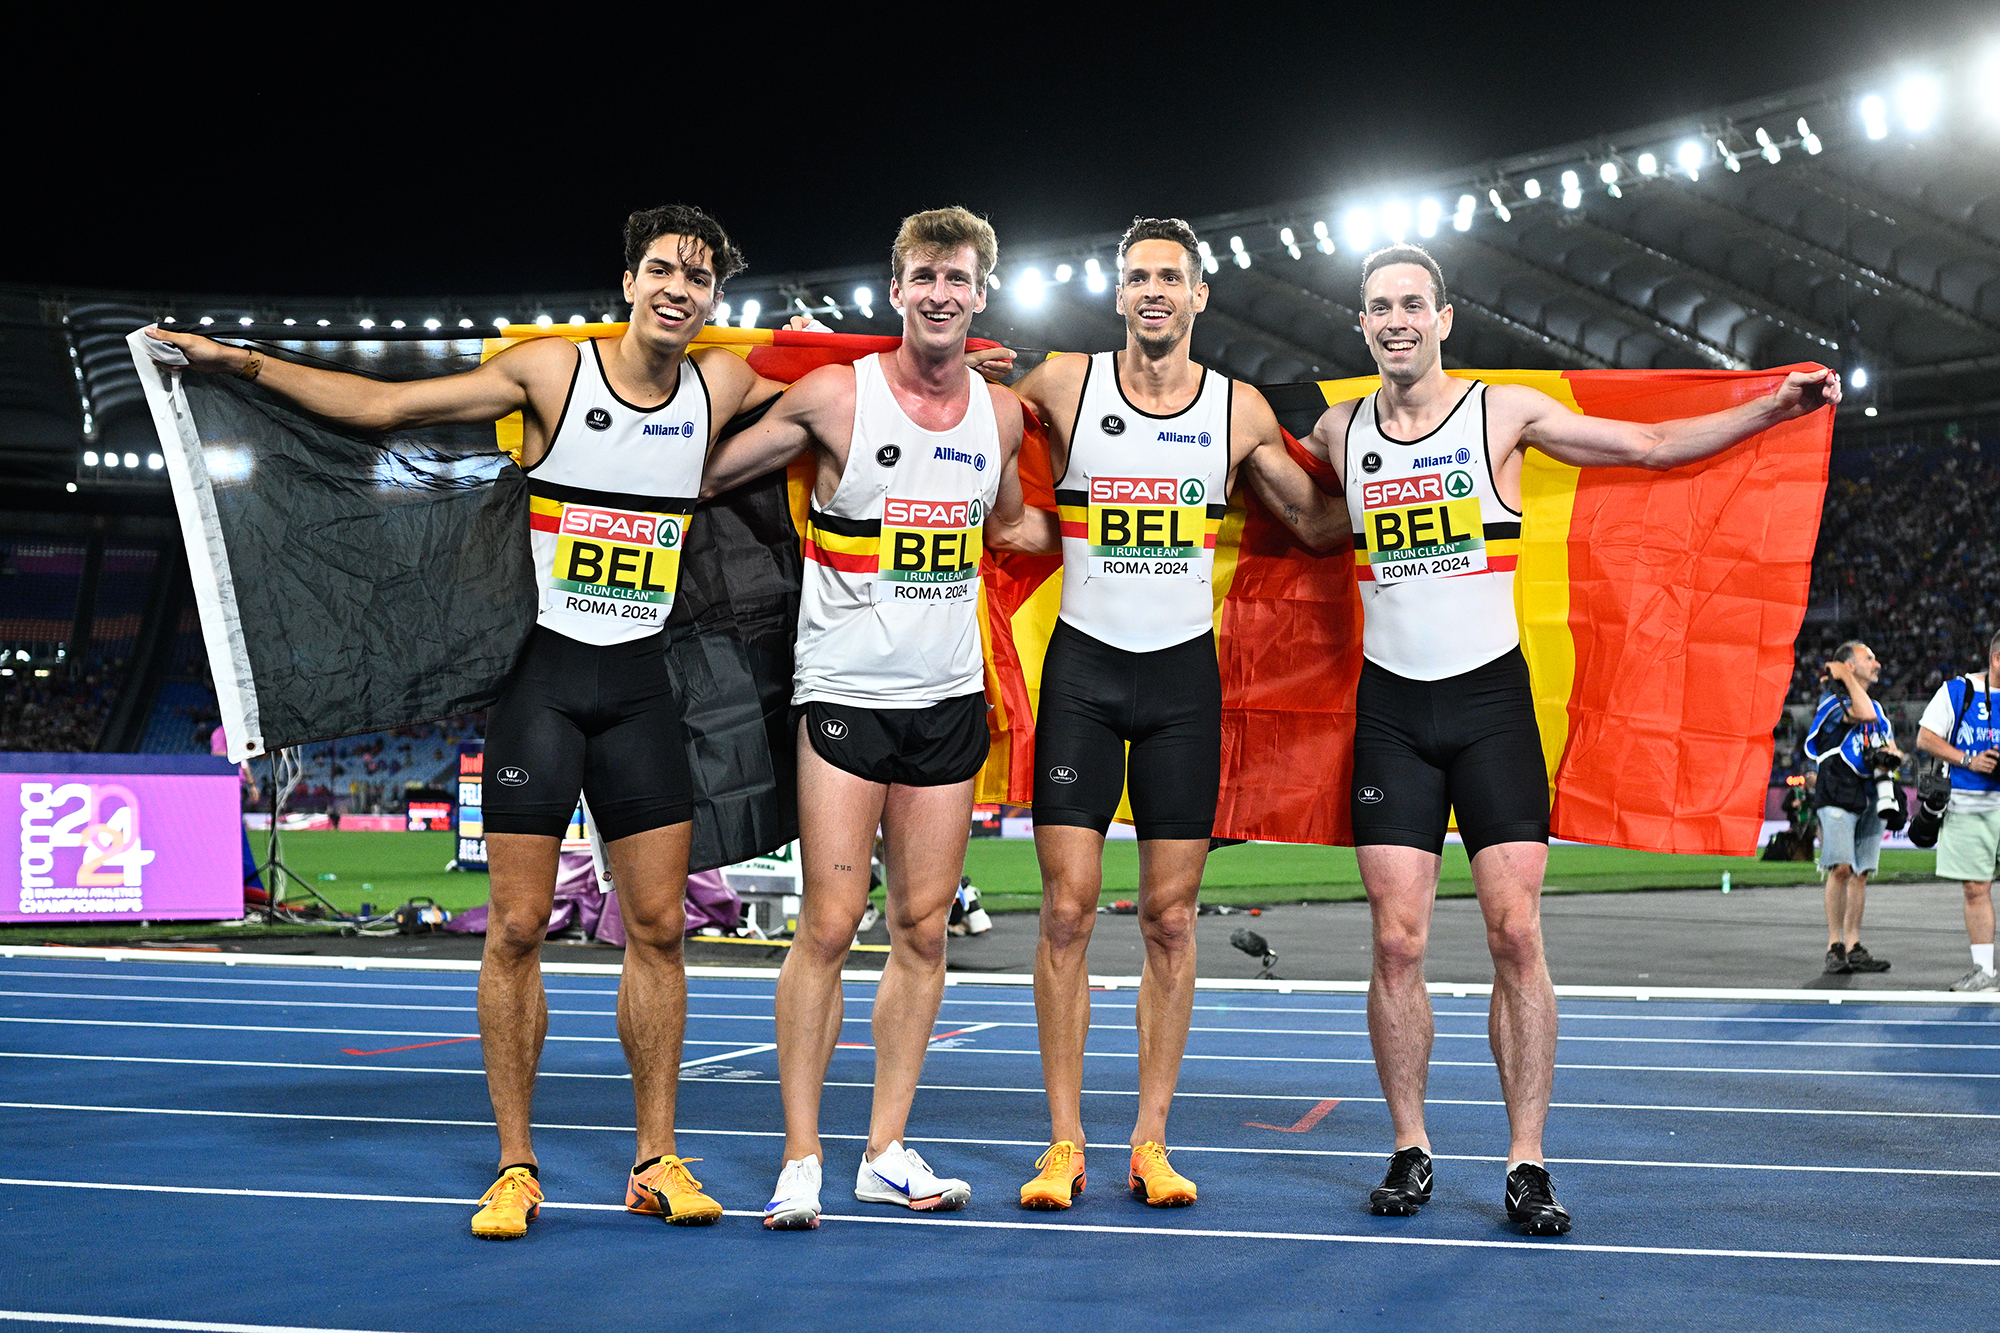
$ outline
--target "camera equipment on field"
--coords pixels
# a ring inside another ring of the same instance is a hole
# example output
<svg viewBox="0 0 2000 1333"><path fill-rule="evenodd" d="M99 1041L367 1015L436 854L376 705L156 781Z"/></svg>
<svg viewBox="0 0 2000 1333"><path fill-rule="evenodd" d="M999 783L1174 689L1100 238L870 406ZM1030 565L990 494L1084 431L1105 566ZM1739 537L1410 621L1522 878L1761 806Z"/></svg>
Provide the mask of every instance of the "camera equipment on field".
<svg viewBox="0 0 2000 1333"><path fill-rule="evenodd" d="M1873 807L1886 829L1893 832L1901 830L1908 819L1907 797L1896 774L1903 761L1900 755L1884 746L1870 749L1863 753L1864 764L1870 775L1869 780L1873 790Z"/></svg>
<svg viewBox="0 0 2000 1333"><path fill-rule="evenodd" d="M1927 754L1919 757L1916 765L1918 802L1909 822L1909 837L1913 845L1920 848L1935 847L1951 794L1949 766L1939 757Z"/></svg>
<svg viewBox="0 0 2000 1333"><path fill-rule="evenodd" d="M1276 979L1273 970L1278 957L1271 949L1266 939L1258 933L1245 928L1239 928L1231 934L1230 942L1233 947L1260 960L1261 966L1256 979Z"/></svg>

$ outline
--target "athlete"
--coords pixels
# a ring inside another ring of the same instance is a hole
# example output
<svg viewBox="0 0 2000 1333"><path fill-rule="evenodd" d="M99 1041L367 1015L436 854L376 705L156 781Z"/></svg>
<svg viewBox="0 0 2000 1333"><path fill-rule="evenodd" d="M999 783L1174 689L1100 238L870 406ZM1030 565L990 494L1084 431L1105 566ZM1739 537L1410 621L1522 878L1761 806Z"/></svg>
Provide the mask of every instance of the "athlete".
<svg viewBox="0 0 2000 1333"><path fill-rule="evenodd" d="M764 1219L768 1229L817 1227L824 1157L818 1129L821 1094L844 1015L840 972L868 901L871 845L878 825L883 832L891 948L871 1016L876 1070L869 1136L856 1173L856 1198L922 1210L962 1209L971 1195L964 1180L939 1176L902 1139L942 996L946 927L968 845L973 780L989 750L978 612L981 546L1013 550L1026 519L1015 466L1025 424L1018 400L966 367L964 342L998 255L992 227L964 209L950 208L906 217L893 247L890 299L905 321L898 349L801 377L759 423L723 442L708 465L703 494L727 489L810 451L815 461L795 672L803 890L799 924L776 987L777 1042L786 1128L783 1167Z"/></svg>
<svg viewBox="0 0 2000 1333"><path fill-rule="evenodd" d="M1522 457L1529 446L1571 465L1668 469L1716 455L1761 430L1840 402L1840 382L1832 371L1794 372L1771 394L1720 413L1648 425L1580 416L1534 388L1467 381L1445 375L1439 358L1453 321L1440 268L1420 246L1395 245L1363 261L1361 330L1383 379L1376 393L1328 409L1304 444L1336 471L1346 494L1365 618L1350 806L1361 874L1374 919L1368 1029L1395 1131L1394 1155L1369 1204L1376 1215L1411 1216L1431 1197L1432 1166L1422 1109L1434 1026L1422 966L1449 811L1455 811L1485 921L1496 974L1488 1028L1512 1131L1504 1198L1508 1216L1527 1235L1560 1235L1572 1226L1544 1166L1542 1140L1553 1078L1557 1017L1538 918L1549 822L1548 778L1514 611L1513 579L1520 535Z"/></svg>
<svg viewBox="0 0 2000 1333"><path fill-rule="evenodd" d="M485 823L491 870L491 909L478 990L478 1025L500 1142L500 1175L471 1221L474 1236L503 1240L523 1235L542 1198L529 1114L548 1015L539 954L550 917L562 835L582 792L605 843L628 939L617 1007L619 1035L632 1072L639 1156L626 1184L626 1209L686 1226L713 1223L722 1213L676 1153L674 1114L686 1008L682 944L692 796L683 725L659 637L673 606L680 560L708 446L728 420L781 391L724 348L687 349L743 260L719 224L695 207L671 206L633 213L626 223L623 289L632 319L617 339L529 338L467 373L398 384L305 367L253 350L152 327L149 336L179 348L194 369L248 378L323 417L363 430L493 421L520 412L535 575L540 595L538 622L488 718Z"/></svg>
<svg viewBox="0 0 2000 1333"><path fill-rule="evenodd" d="M1020 1196L1026 1208L1067 1209L1086 1182L1080 1100L1090 1009L1087 951L1099 900L1105 834L1128 786L1140 857L1139 921L1146 952L1138 998L1139 1096L1127 1182L1136 1196L1157 1208L1192 1204L1197 1187L1168 1163L1166 1122L1187 1039L1195 978L1194 919L1219 796L1221 690L1213 627L1212 547L1240 468L1268 506L1311 547L1330 548L1346 530L1339 499L1322 493L1286 452L1274 414L1260 393L1190 360L1191 325L1208 300L1196 235L1179 219L1136 219L1120 241L1118 303L1128 338L1121 351L1051 358L1023 377L1015 389L1049 429L1064 566L1060 611L1043 666L1036 732L1033 820L1044 890L1034 980L1042 1064L1051 1115L1051 1144Z"/></svg>

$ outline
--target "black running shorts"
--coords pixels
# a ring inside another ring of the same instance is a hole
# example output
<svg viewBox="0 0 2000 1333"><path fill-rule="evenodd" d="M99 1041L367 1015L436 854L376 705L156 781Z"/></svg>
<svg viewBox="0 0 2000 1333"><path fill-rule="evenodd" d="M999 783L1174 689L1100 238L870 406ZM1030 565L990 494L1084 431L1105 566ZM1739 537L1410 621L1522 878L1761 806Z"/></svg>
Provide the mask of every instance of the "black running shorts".
<svg viewBox="0 0 2000 1333"><path fill-rule="evenodd" d="M1036 730L1036 767L1032 811L1035 825L1087 827L1105 833L1128 784L1138 839L1208 839L1212 835L1219 791L1221 686L1212 631L1165 649L1142 653L1117 649L1058 620L1045 657Z"/></svg>
<svg viewBox="0 0 2000 1333"><path fill-rule="evenodd" d="M953 785L974 778L984 765L990 749L985 694L974 693L915 708L865 708L824 701L810 701L794 709L794 718L803 717L812 749L830 764L869 782L924 787Z"/></svg>
<svg viewBox="0 0 2000 1333"><path fill-rule="evenodd" d="M1364 660L1359 682L1351 812L1356 846L1400 845L1441 853L1450 811L1454 810L1468 857L1498 842L1546 842L1550 833L1547 772L1524 659L1517 646L1491 662L1460 675L1434 681L1409 680Z"/></svg>
<svg viewBox="0 0 2000 1333"><path fill-rule="evenodd" d="M586 644L538 625L488 717L484 766L484 825L486 832L562 836L583 792L598 834L608 841L688 821L692 813L692 791L681 707L670 684L660 635L609 646Z"/></svg>

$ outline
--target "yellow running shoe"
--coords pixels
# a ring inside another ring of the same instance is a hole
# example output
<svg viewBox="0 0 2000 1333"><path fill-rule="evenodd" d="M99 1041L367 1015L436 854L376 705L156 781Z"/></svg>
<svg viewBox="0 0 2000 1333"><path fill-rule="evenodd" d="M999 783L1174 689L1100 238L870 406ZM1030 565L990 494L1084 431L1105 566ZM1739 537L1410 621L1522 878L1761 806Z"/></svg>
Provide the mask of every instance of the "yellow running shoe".
<svg viewBox="0 0 2000 1333"><path fill-rule="evenodd" d="M701 1192L701 1183L690 1174L688 1163L702 1159L688 1159L667 1155L635 1167L628 1180L626 1207L630 1212L659 1217L673 1225L710 1225L722 1215L721 1205Z"/></svg>
<svg viewBox="0 0 2000 1333"><path fill-rule="evenodd" d="M526 1234L528 1222L537 1218L543 1192L531 1170L525 1165L507 1168L479 1201L481 1206L471 1221L472 1234L482 1239L507 1240L518 1238Z"/></svg>
<svg viewBox="0 0 2000 1333"><path fill-rule="evenodd" d="M1039 1210L1065 1210L1071 1207L1073 1198L1084 1193L1086 1182L1085 1154L1073 1141L1062 1140L1051 1146L1036 1162L1040 1174L1020 1188L1021 1207Z"/></svg>
<svg viewBox="0 0 2000 1333"><path fill-rule="evenodd" d="M1177 1207L1189 1205L1196 1201L1197 1193L1194 1183L1174 1171L1167 1161L1169 1150L1159 1143L1149 1141L1132 1149L1129 1177L1129 1186L1136 1197L1153 1207Z"/></svg>

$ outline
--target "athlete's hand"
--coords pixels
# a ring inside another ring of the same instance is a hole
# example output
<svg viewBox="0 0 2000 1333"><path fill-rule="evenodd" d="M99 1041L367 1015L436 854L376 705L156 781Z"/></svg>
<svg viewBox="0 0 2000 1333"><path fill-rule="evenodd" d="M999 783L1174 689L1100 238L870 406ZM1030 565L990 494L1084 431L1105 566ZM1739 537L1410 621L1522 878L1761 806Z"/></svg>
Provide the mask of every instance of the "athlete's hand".
<svg viewBox="0 0 2000 1333"><path fill-rule="evenodd" d="M1837 372L1825 368L1811 372L1791 372L1773 395L1773 408L1782 419L1789 419L1808 414L1824 406L1836 408L1842 399L1840 378Z"/></svg>
<svg viewBox="0 0 2000 1333"><path fill-rule="evenodd" d="M1004 384L1007 374L1012 370L1016 354L1011 348L999 347L977 351L968 351L964 358L965 364L990 382L996 384Z"/></svg>
<svg viewBox="0 0 2000 1333"><path fill-rule="evenodd" d="M190 368L206 373L235 373L247 363L250 353L245 349L222 344L206 337L161 329L157 326L149 326L142 330L147 337L177 347L187 359Z"/></svg>

